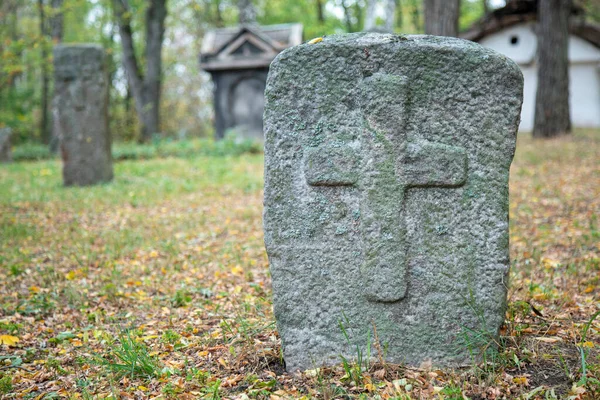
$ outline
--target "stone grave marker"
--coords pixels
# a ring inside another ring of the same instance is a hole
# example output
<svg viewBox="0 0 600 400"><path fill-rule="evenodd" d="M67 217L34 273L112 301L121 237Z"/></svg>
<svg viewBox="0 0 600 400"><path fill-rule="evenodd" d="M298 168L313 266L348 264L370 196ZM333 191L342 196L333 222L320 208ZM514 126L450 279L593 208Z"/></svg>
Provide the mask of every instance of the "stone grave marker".
<svg viewBox="0 0 600 400"><path fill-rule="evenodd" d="M366 354L369 347L373 358L380 349L389 362L449 366L467 364L491 346L504 319L509 262L508 243L508 178L515 147L522 98L523 78L516 64L502 55L471 42L452 38L365 33L326 37L321 42L297 46L284 51L272 62L265 94L265 241L273 280L274 308L288 371L313 368Z"/></svg>
<svg viewBox="0 0 600 400"><path fill-rule="evenodd" d="M81 45L59 45L54 48L55 87L53 109L55 135L58 137L61 156L63 161L63 181L66 187L73 185L80 186L91 185L112 180L113 175L110 134L108 124L108 75L106 70L104 49L99 45L85 44Z"/></svg>
<svg viewBox="0 0 600 400"><path fill-rule="evenodd" d="M12 131L10 127L0 128L0 163L7 163L12 161L12 156L11 139Z"/></svg>

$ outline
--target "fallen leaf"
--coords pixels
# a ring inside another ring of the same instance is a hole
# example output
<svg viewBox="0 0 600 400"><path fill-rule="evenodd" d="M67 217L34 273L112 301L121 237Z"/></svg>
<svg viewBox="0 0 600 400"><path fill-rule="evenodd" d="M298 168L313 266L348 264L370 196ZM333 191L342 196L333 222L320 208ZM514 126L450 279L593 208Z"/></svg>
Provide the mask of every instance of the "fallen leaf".
<svg viewBox="0 0 600 400"><path fill-rule="evenodd" d="M18 337L10 335L0 335L0 344L4 344L10 347L11 346L13 346L21 340Z"/></svg>

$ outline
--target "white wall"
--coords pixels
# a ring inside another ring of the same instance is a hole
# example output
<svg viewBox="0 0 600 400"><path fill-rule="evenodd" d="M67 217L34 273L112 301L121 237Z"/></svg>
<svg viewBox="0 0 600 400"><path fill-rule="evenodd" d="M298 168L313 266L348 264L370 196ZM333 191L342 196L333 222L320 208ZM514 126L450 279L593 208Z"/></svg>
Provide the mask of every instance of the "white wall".
<svg viewBox="0 0 600 400"><path fill-rule="evenodd" d="M485 37L479 43L484 46L491 48L507 56L520 65L530 63L534 60L537 46L537 39L533 30L534 24L526 23L512 26L501 31Z"/></svg>
<svg viewBox="0 0 600 400"><path fill-rule="evenodd" d="M576 127L600 127L600 50L588 42L571 34L569 41L569 51L570 69L569 73L570 85L570 107L572 124ZM524 76L524 98L521 118L520 131L530 131L533 127L536 89L537 85L537 67L535 60L537 45L537 39L533 29L534 23L524 23L506 29L486 37L480 41L481 45L491 48L509 57L519 64Z"/></svg>

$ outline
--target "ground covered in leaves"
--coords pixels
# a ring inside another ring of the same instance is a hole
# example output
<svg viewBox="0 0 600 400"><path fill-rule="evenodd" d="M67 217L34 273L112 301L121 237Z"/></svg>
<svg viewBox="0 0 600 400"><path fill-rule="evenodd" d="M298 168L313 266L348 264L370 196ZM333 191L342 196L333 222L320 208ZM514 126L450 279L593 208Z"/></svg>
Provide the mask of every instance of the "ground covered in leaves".
<svg viewBox="0 0 600 400"><path fill-rule="evenodd" d="M114 183L92 188L62 188L59 161L20 163L0 167L0 398L140 399L145 398L211 399L362 398L400 399L419 398L460 399L499 399L600 398L600 317L594 319L600 309L600 131L586 131L569 138L535 142L525 134L520 138L511 176L511 250L512 268L507 316L500 343L500 353L490 362L459 370L417 369L375 362L317 369L294 374L285 373L271 306L270 277L262 240L262 155L117 162Z"/></svg>

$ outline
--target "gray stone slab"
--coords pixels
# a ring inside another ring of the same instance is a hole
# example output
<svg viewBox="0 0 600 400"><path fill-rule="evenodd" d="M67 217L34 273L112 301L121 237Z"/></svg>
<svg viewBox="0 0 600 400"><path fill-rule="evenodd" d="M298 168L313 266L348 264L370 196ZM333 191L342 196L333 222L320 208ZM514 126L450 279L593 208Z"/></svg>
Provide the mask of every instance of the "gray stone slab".
<svg viewBox="0 0 600 400"><path fill-rule="evenodd" d="M111 141L108 123L108 76L105 64L105 54L102 46L85 44L86 45L59 45L54 48L55 87L53 105L53 111L55 135L59 140L60 151L63 162L63 181L66 187L73 185L80 186L91 185L112 180L113 176L111 149Z"/></svg>
<svg viewBox="0 0 600 400"><path fill-rule="evenodd" d="M450 38L365 33L326 37L321 43L300 45L282 52L272 63L266 87L264 230L273 283L274 309L288 371L341 362L341 357L356 358L359 350L375 358L379 347L389 362L417 365L430 362L441 366L463 365L479 358L483 351L491 350L505 316L508 266L508 178L515 147L522 98L523 78L518 66L502 55L471 42Z"/></svg>
<svg viewBox="0 0 600 400"><path fill-rule="evenodd" d="M11 139L12 131L10 127L0 128L0 163L8 163L12 161L12 154Z"/></svg>

